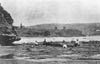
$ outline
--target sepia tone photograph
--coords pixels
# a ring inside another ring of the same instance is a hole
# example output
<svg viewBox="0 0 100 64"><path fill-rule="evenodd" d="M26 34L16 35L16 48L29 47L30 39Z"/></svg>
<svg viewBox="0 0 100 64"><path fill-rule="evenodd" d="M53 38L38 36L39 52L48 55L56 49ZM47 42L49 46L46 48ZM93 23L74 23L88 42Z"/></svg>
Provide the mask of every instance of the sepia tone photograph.
<svg viewBox="0 0 100 64"><path fill-rule="evenodd" d="M98 0L0 0L0 64L100 64L100 1Z"/></svg>

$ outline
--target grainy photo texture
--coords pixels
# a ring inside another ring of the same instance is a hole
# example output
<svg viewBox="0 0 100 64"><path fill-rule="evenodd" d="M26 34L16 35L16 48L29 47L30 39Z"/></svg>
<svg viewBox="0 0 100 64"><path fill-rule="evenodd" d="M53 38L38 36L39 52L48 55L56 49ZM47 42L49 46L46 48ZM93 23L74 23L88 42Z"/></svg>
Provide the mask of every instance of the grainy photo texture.
<svg viewBox="0 0 100 64"><path fill-rule="evenodd" d="M100 64L100 1L98 0L0 0L0 64Z"/></svg>

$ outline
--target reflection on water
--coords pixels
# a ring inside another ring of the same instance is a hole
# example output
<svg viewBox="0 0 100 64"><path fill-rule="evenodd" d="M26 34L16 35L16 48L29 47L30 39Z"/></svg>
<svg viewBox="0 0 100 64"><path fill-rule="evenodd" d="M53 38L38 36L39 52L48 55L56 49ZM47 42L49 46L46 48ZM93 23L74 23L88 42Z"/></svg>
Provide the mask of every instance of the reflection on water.
<svg viewBox="0 0 100 64"><path fill-rule="evenodd" d="M63 61L59 62L61 61L56 61L44 62L33 62L29 61L21 60L9 59L11 60L0 60L0 64L100 64L100 61L98 60L92 61L94 60L79 60L81 61L77 60L71 60Z"/></svg>
<svg viewBox="0 0 100 64"><path fill-rule="evenodd" d="M4 60L6 59L1 59L0 62L0 64L28 64L30 63L20 60L8 59Z"/></svg>

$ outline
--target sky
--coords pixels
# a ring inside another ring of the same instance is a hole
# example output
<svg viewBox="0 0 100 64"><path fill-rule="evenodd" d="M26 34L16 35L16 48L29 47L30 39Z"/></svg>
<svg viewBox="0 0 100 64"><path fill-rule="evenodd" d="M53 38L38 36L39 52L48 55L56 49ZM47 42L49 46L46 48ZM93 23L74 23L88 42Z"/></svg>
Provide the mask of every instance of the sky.
<svg viewBox="0 0 100 64"><path fill-rule="evenodd" d="M57 23L65 24L74 23L93 23L97 22L96 23L100 22L100 0L0 0L1 4L4 8L6 10L9 12L14 20L13 26L14 25L19 26L21 23L26 26L41 24Z"/></svg>

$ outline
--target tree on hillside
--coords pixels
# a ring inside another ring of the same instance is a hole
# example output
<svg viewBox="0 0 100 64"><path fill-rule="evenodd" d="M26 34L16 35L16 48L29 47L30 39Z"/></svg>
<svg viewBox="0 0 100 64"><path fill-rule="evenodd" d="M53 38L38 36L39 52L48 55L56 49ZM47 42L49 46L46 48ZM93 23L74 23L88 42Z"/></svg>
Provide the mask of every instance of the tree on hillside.
<svg viewBox="0 0 100 64"><path fill-rule="evenodd" d="M57 30L58 29L55 25L54 29Z"/></svg>
<svg viewBox="0 0 100 64"><path fill-rule="evenodd" d="M66 30L66 27L64 25L63 30Z"/></svg>
<svg viewBox="0 0 100 64"><path fill-rule="evenodd" d="M48 31L44 31L44 36L49 36L50 34L50 32Z"/></svg>

